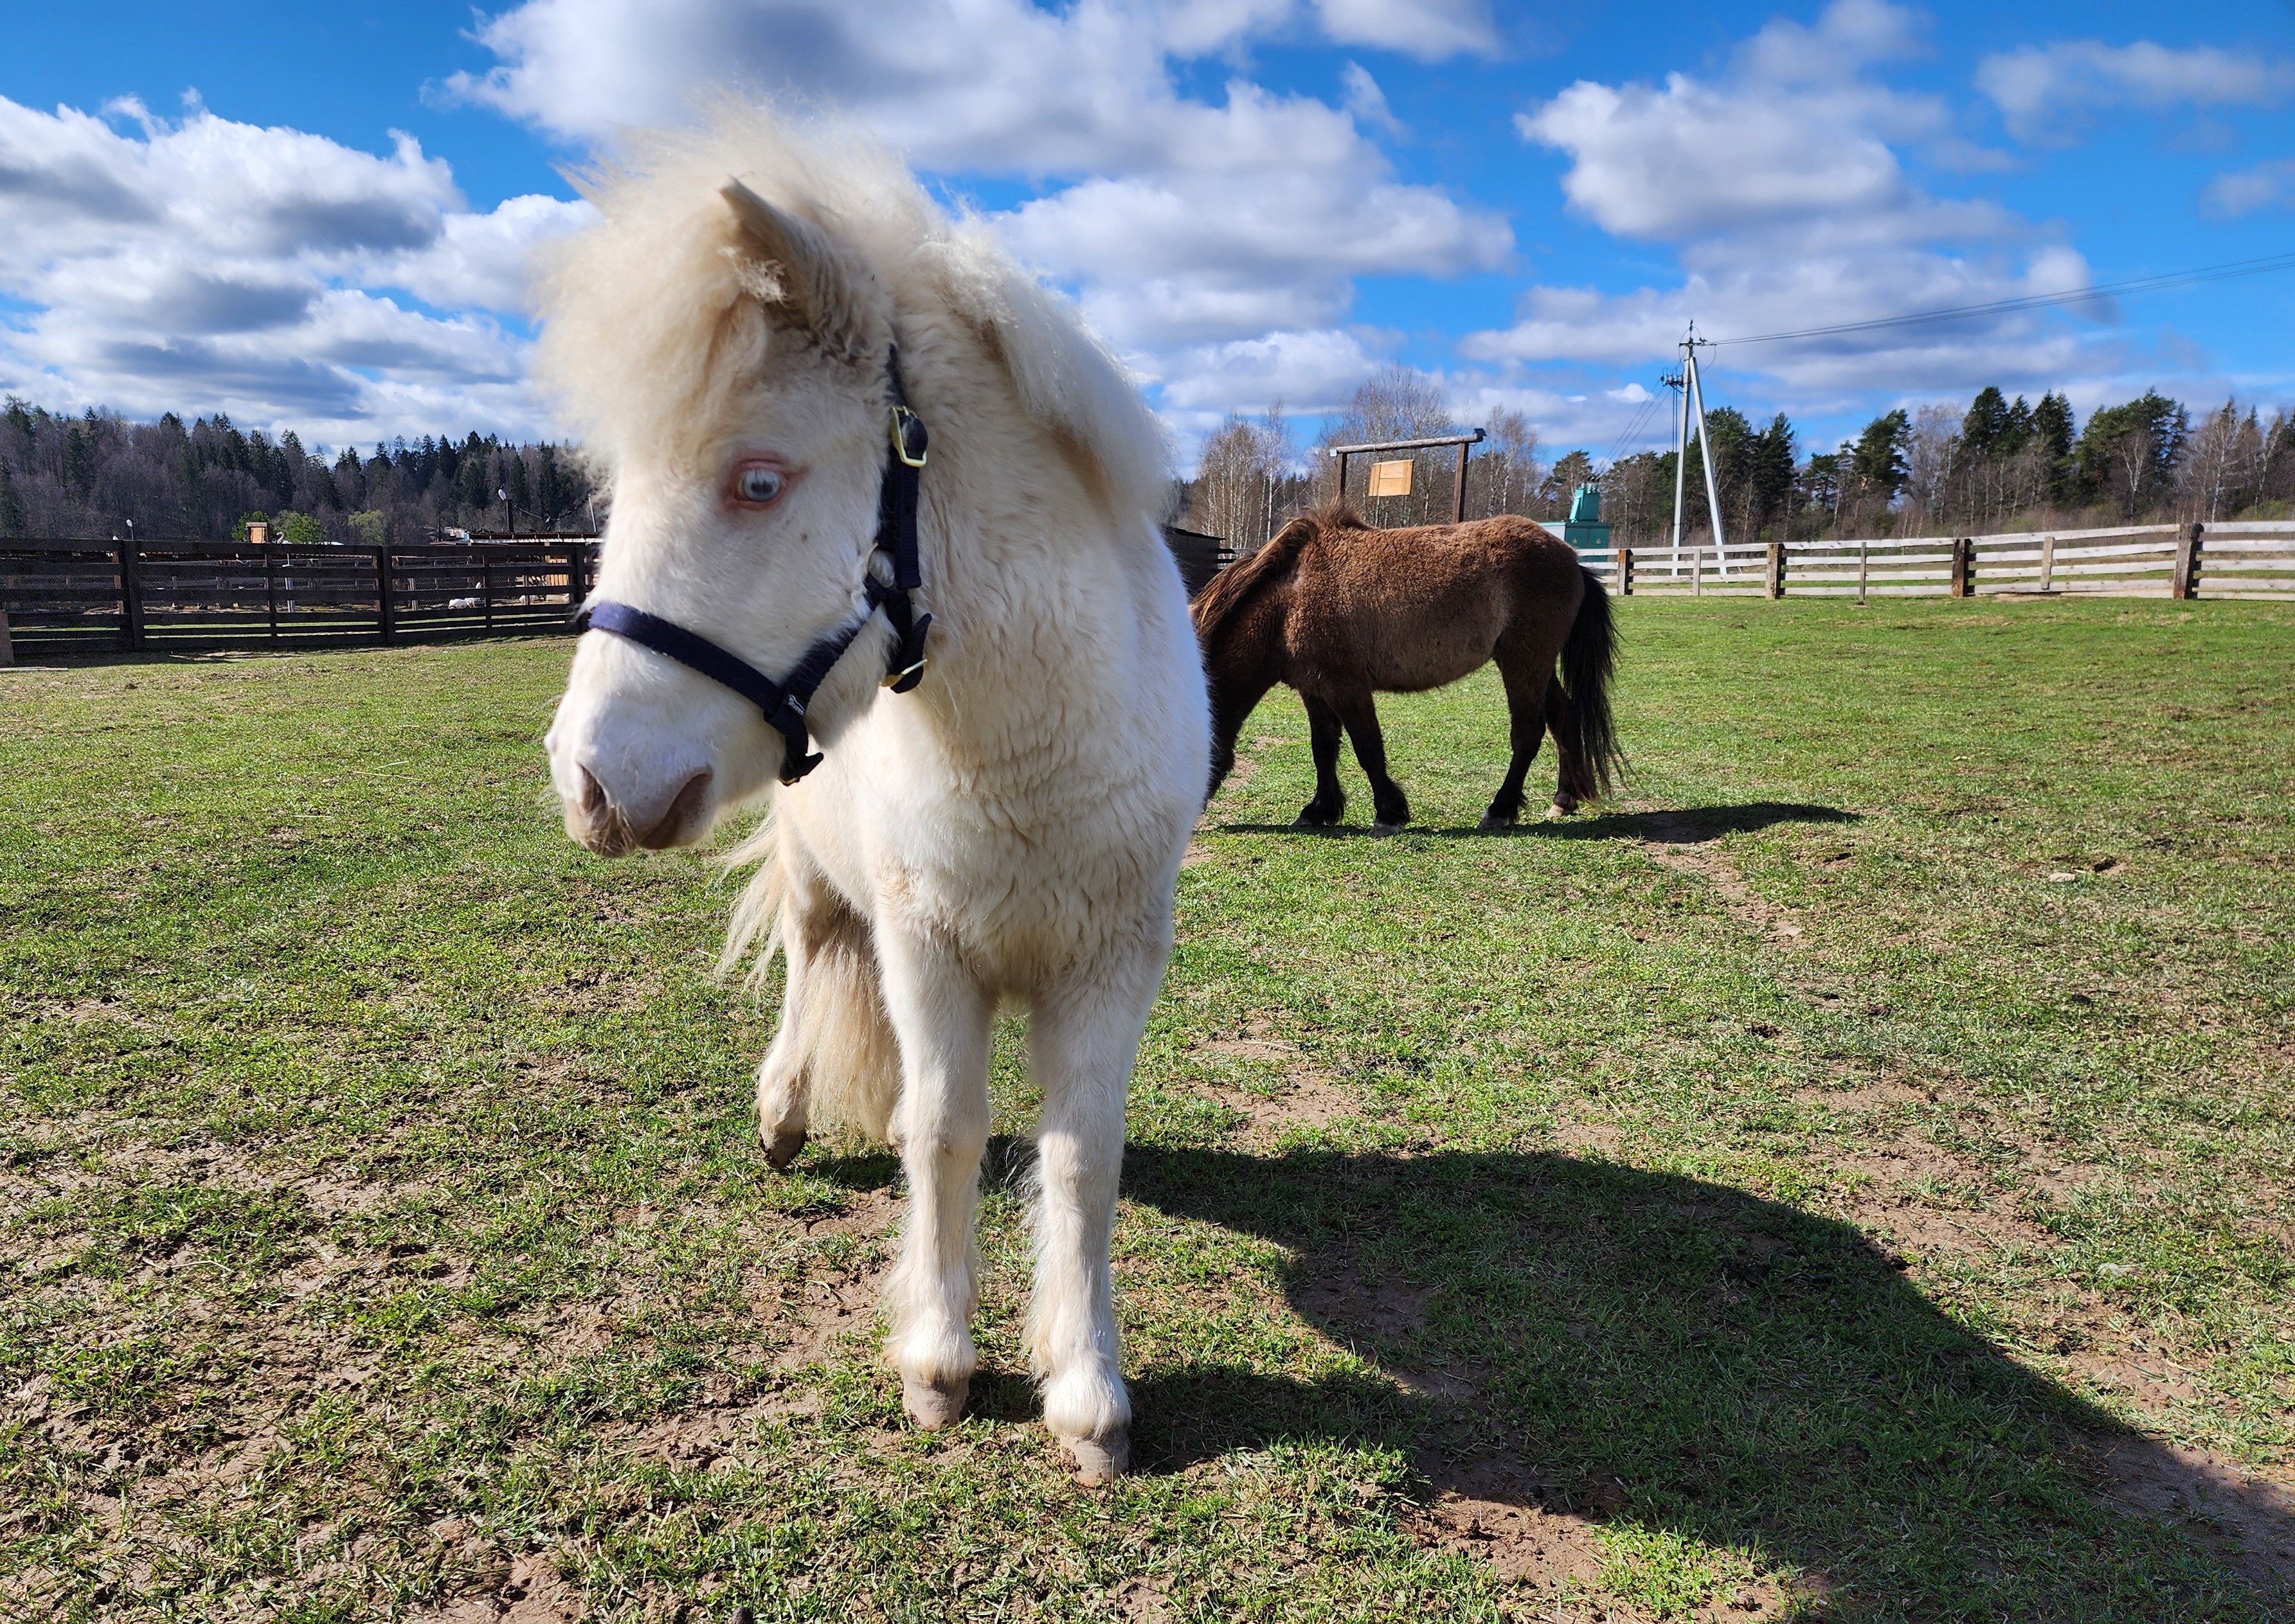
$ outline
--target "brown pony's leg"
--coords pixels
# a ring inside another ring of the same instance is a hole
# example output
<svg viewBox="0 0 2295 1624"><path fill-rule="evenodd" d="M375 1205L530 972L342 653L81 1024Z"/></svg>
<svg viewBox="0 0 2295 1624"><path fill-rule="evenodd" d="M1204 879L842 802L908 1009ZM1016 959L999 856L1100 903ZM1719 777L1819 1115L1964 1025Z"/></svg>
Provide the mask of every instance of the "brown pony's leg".
<svg viewBox="0 0 2295 1624"><path fill-rule="evenodd" d="M1545 706L1546 721L1557 747L1557 776L1556 791L1548 815L1553 817L1567 816L1576 812L1581 798L1591 798L1597 792L1592 773L1580 747L1580 730L1575 706L1559 681L1548 684Z"/></svg>
<svg viewBox="0 0 2295 1624"><path fill-rule="evenodd" d="M1318 779L1314 796L1297 816L1300 824L1320 827L1335 823L1344 810L1345 796L1338 778L1337 763L1342 739L1342 723L1338 714L1327 703L1313 695L1302 695L1310 722L1311 747Z"/></svg>
<svg viewBox="0 0 2295 1624"><path fill-rule="evenodd" d="M1354 747L1357 759L1369 781L1373 797L1375 830L1400 828L1411 820L1405 795L1388 774L1382 735L1371 691L1368 688L1335 696L1331 703Z"/></svg>
<svg viewBox="0 0 2295 1624"><path fill-rule="evenodd" d="M1508 700L1512 755L1507 776L1480 822L1483 829L1509 827L1518 821L1527 773L1538 753L1548 725L1548 690L1559 692L1550 675L1554 656L1550 649L1539 650L1542 660L1501 644L1496 657Z"/></svg>

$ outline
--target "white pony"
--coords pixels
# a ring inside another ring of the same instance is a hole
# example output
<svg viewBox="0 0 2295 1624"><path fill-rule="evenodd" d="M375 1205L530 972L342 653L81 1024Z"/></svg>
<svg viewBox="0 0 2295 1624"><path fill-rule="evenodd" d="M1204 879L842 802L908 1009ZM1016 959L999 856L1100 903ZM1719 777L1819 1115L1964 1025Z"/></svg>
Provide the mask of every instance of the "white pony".
<svg viewBox="0 0 2295 1624"><path fill-rule="evenodd" d="M560 250L544 282L541 366L611 486L611 514L591 611L546 746L570 835L602 854L698 841L723 814L770 799L772 813L744 850L763 864L737 911L727 960L776 940L787 954L786 1003L758 1076L759 1132L775 1165L787 1166L813 1129L837 1123L898 1148L911 1194L887 1307L906 1411L927 1429L959 1416L975 1366L976 1185L991 1117L986 1082L992 1017L1002 1000L1025 1003L1041 1114L1027 1347L1049 1425L1088 1483L1125 1469L1131 1408L1120 1370L1108 1261L1130 1071L1172 944L1174 877L1209 777L1206 690L1180 582L1155 524L1167 486L1164 436L1109 355L978 225L951 223L894 159L858 136L802 137L762 112L729 112L704 135L649 137L587 189L601 220ZM914 499L913 544L903 564L902 503Z"/></svg>

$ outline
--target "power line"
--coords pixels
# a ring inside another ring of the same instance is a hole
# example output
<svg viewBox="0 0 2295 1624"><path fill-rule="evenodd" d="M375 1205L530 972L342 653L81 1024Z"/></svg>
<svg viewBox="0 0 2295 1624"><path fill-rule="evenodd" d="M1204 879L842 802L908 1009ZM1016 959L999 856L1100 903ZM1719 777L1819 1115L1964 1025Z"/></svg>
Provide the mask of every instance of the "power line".
<svg viewBox="0 0 2295 1624"><path fill-rule="evenodd" d="M2295 252L2124 281L2062 293L2031 295L1963 306L1779 332L1699 341L1709 346L1736 346L1852 333L1962 317L2080 304L2119 294L2156 291L2183 286L2295 268Z"/></svg>
<svg viewBox="0 0 2295 1624"><path fill-rule="evenodd" d="M1626 450L1642 434L1646 421L1664 397L1657 395L1647 396L1639 403L1638 411L1614 442L1605 460L1612 464L1616 463Z"/></svg>

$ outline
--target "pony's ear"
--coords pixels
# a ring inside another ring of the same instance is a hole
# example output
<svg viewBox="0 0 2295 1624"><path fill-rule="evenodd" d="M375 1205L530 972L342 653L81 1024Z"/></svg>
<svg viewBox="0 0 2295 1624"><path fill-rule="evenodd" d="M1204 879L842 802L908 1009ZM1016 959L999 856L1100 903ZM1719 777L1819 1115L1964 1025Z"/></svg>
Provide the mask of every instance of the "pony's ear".
<svg viewBox="0 0 2295 1624"><path fill-rule="evenodd" d="M803 328L830 349L857 361L869 350L861 289L865 278L818 226L767 201L737 178L720 188L740 231L736 252L756 274L744 278L744 285L766 303L779 306L793 323Z"/></svg>

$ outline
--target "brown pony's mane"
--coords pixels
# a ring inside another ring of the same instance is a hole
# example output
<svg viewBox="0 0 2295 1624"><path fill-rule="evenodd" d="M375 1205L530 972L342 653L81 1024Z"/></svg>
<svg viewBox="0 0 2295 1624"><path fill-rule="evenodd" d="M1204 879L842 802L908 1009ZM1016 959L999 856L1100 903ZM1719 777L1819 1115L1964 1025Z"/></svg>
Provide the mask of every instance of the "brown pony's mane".
<svg viewBox="0 0 2295 1624"><path fill-rule="evenodd" d="M1290 518L1262 548L1220 571L1193 604L1192 614L1200 637L1211 634L1264 586L1291 569L1304 545L1333 531L1367 529L1365 519L1348 503L1340 499Z"/></svg>

